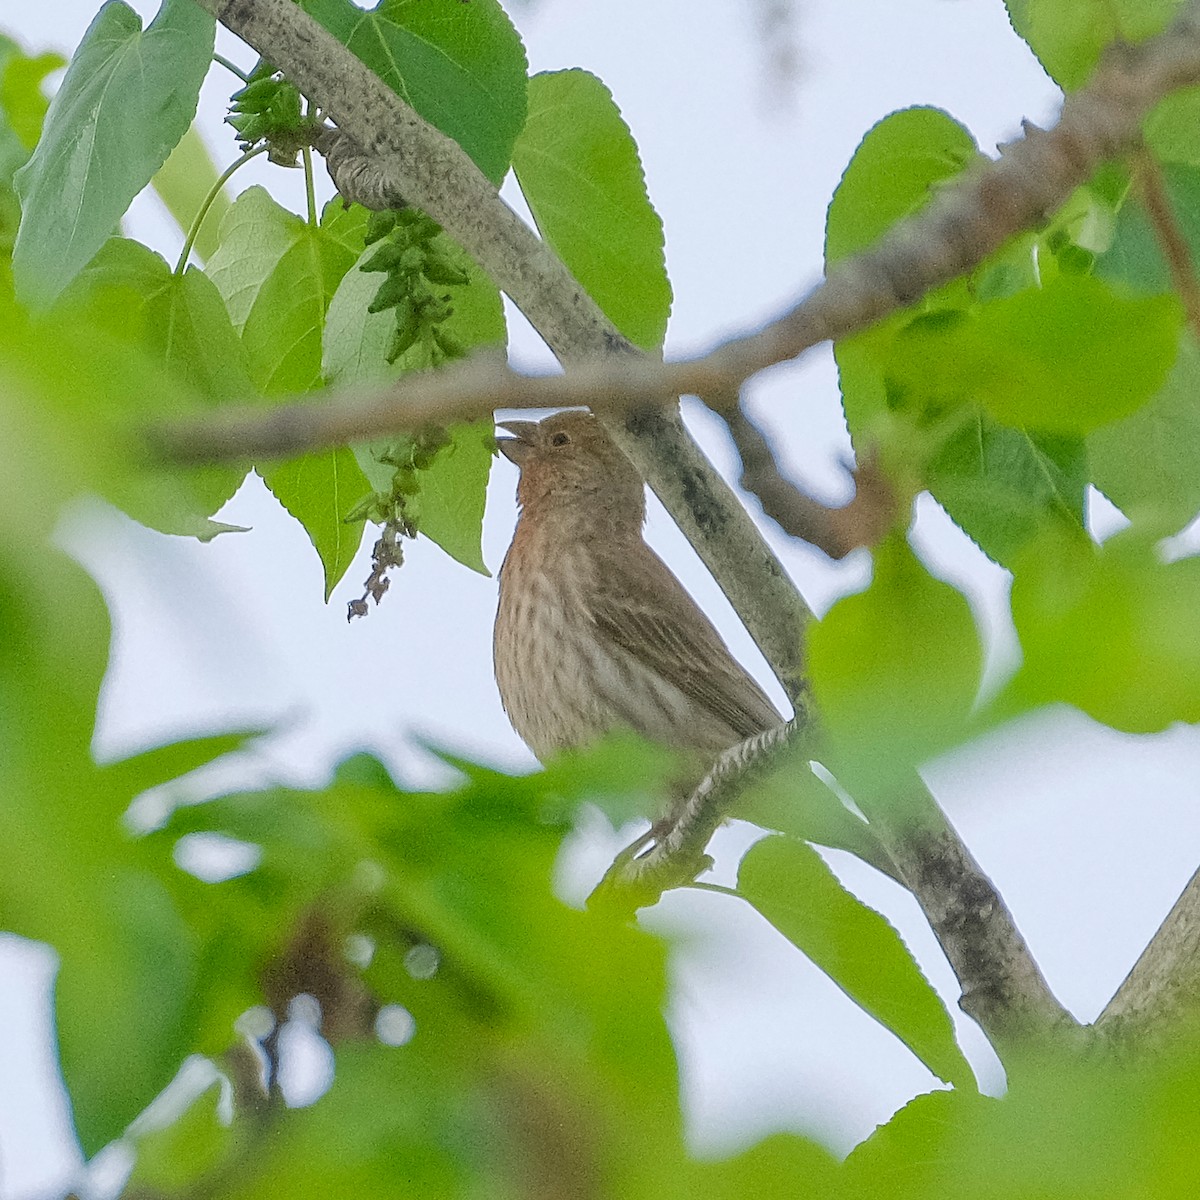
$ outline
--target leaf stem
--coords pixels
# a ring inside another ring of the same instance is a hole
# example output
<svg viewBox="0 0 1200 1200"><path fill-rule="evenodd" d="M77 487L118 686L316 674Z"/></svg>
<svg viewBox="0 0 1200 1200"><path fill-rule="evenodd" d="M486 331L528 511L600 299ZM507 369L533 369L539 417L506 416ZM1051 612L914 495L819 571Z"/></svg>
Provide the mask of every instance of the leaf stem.
<svg viewBox="0 0 1200 1200"><path fill-rule="evenodd" d="M318 226L319 220L316 204L314 181L314 172L311 147L306 144L302 149L302 155L305 178L306 195L308 214L308 223L314 228Z"/></svg>
<svg viewBox="0 0 1200 1200"><path fill-rule="evenodd" d="M703 891L744 900L742 894L732 888L722 885L704 882L693 881L683 885L686 889Z"/></svg>
<svg viewBox="0 0 1200 1200"><path fill-rule="evenodd" d="M230 60L224 56L218 53L214 53L212 57L212 61L225 68L239 78L245 83L249 83L249 75L244 72Z"/></svg>
<svg viewBox="0 0 1200 1200"><path fill-rule="evenodd" d="M234 172L251 159L266 151L267 147L263 145L243 153L218 177L203 200L197 214L190 227L174 271L174 275L182 275L203 221L216 197Z"/></svg>

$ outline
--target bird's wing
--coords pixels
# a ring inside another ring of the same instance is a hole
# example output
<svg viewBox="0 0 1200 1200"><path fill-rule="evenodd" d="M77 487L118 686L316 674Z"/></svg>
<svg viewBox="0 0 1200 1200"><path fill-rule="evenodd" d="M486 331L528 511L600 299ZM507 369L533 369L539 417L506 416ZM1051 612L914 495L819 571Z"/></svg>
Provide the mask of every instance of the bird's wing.
<svg viewBox="0 0 1200 1200"><path fill-rule="evenodd" d="M711 623L663 562L644 542L626 554L606 559L607 576L596 581L593 616L598 627L613 641L726 724L738 737L745 738L782 723L782 717L756 682L732 656Z"/></svg>

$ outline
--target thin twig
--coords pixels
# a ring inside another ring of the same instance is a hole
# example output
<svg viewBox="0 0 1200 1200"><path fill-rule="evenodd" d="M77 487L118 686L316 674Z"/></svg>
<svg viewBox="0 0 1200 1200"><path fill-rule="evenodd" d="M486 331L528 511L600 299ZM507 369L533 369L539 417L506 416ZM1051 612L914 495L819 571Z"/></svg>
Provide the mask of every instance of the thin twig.
<svg viewBox="0 0 1200 1200"><path fill-rule="evenodd" d="M1200 284L1197 280L1194 261L1188 244L1179 227L1158 162L1143 148L1133 158L1134 178L1140 198L1170 273L1174 289L1182 301L1188 322L1194 335L1200 339Z"/></svg>
<svg viewBox="0 0 1200 1200"><path fill-rule="evenodd" d="M855 473L855 495L843 506L827 506L807 494L801 487L783 476L766 437L739 405L721 410L742 463L740 485L759 499L765 514L789 534L822 549L830 558L841 559L857 548L874 546L892 526L899 511L898 499L874 458L867 456Z"/></svg>
<svg viewBox="0 0 1200 1200"><path fill-rule="evenodd" d="M663 831L642 836L619 856L589 900L589 906L630 911L656 902L663 891L690 882L712 863L704 851L712 836L751 781L764 773L777 759L780 753L811 728L804 711L791 721L748 738L725 751ZM652 837L653 845L645 848Z"/></svg>

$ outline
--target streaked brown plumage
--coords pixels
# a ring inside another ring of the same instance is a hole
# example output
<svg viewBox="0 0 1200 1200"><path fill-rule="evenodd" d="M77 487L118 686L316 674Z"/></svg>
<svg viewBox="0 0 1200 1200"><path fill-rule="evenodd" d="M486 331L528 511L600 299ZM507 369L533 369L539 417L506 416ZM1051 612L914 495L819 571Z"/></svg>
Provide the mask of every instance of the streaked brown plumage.
<svg viewBox="0 0 1200 1200"><path fill-rule="evenodd" d="M669 747L691 752L700 775L724 749L783 720L761 689L733 657L707 618L642 536L646 500L640 476L590 413L568 410L539 422L515 421L501 426L516 436L499 441L503 453L519 467L519 521L500 573L500 597L494 633L494 668L503 705L516 731L540 760L562 749L584 745L617 728L626 727Z"/></svg>

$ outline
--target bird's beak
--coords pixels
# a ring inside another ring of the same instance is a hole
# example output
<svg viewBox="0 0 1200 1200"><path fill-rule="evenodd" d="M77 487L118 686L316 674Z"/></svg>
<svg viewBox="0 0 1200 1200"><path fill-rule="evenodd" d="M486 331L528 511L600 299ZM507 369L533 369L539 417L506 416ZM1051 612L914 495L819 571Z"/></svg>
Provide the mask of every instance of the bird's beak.
<svg viewBox="0 0 1200 1200"><path fill-rule="evenodd" d="M519 467L533 445L537 422L518 420L498 423L498 427L514 435L513 437L497 438L497 444L501 453Z"/></svg>

